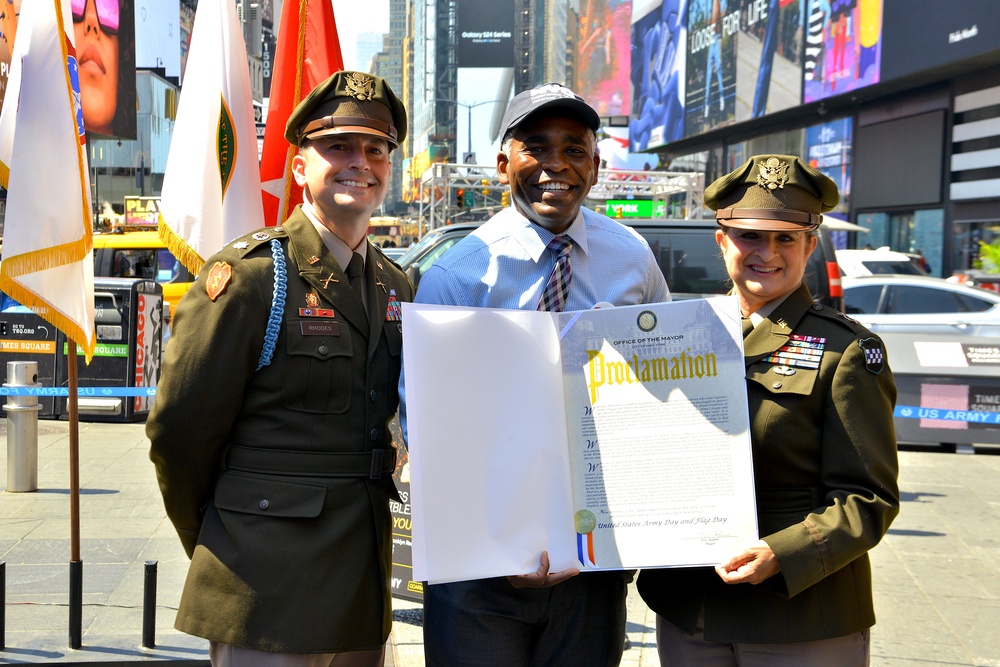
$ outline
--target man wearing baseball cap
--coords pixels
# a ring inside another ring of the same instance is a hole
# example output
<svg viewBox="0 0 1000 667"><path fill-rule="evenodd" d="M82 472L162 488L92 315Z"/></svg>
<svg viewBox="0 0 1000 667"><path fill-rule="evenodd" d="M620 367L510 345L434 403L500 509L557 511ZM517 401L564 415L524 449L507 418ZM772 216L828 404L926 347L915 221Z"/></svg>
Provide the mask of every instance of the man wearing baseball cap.
<svg viewBox="0 0 1000 667"><path fill-rule="evenodd" d="M500 182L510 186L513 206L500 212L451 249L422 276L416 301L426 303L481 307L555 311L589 309L599 301L621 306L669 300L667 284L646 242L635 231L582 206L596 180L599 162L595 133L600 127L600 117L583 99L561 84L548 84L523 91L511 100L502 123L502 148L496 159ZM539 550L540 567L532 574L425 586L424 613L424 648L428 667L494 666L503 667L587 665L608 666L620 663L625 637L625 594L631 572L580 573L577 569L551 572L543 544Z"/></svg>
<svg viewBox="0 0 1000 667"><path fill-rule="evenodd" d="M657 649L663 665L710 665L724 667L867 667L870 654L870 629L875 621L868 551L880 541L899 510L896 446L893 419L896 390L882 341L863 326L831 308L814 302L802 278L824 214L840 201L836 183L794 155L758 155L706 188L704 200L719 221L716 238L742 312L747 391L760 539L743 546L715 568L645 569L638 578L638 591L657 616Z"/></svg>
<svg viewBox="0 0 1000 667"><path fill-rule="evenodd" d="M412 299L412 288L404 273L366 238L369 219L387 194L391 152L407 135L405 108L380 77L342 70L319 85L291 113L284 136L299 149L290 164L297 183L303 187L304 201L281 226L264 228L233 241L210 258L178 308L147 433L166 509L192 562L175 623L179 630L209 639L212 665L382 667L390 623L391 524L387 503L397 496L392 478L396 458L387 424L397 409L402 336L400 302Z"/></svg>

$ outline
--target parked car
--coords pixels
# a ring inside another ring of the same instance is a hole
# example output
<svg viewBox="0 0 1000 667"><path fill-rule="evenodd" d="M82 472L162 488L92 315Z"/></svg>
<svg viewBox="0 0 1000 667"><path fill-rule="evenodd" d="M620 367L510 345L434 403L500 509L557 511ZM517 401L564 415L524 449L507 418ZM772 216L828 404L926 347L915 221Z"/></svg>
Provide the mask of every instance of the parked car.
<svg viewBox="0 0 1000 667"><path fill-rule="evenodd" d="M876 249L853 249L837 250L836 255L838 263L844 275L852 277L871 275L898 274L903 275L928 275L920 262L919 256L893 251L886 247Z"/></svg>
<svg viewBox="0 0 1000 667"><path fill-rule="evenodd" d="M718 224L710 220L683 220L630 219L621 221L637 230L648 242L666 279L674 299L698 298L728 293L730 287L729 280L714 234ZM419 282L420 276L451 247L478 227L480 223L464 223L438 228L428 233L398 261L416 287ZM826 233L821 231L816 251L812 255L806 269L805 280L815 299L839 310L844 309L840 291L840 272L837 266L834 249Z"/></svg>
<svg viewBox="0 0 1000 667"><path fill-rule="evenodd" d="M398 262L399 258L407 252L410 248L400 247L382 247L381 250L387 257L393 260Z"/></svg>
<svg viewBox="0 0 1000 667"><path fill-rule="evenodd" d="M921 333L929 334L938 333L967 336L1000 336L1000 294L936 278L923 276L876 275L857 277L843 277L846 313L876 332Z"/></svg>
<svg viewBox="0 0 1000 667"><path fill-rule="evenodd" d="M970 286L974 286L1000 293L1000 274L976 269L967 269L953 272L952 276L946 279L950 282L954 282Z"/></svg>

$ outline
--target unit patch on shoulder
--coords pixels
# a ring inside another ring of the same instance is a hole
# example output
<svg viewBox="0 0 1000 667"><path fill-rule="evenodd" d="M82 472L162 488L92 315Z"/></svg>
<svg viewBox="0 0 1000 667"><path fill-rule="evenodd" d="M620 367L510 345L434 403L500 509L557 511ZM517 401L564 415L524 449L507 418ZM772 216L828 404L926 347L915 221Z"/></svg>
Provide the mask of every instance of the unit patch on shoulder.
<svg viewBox="0 0 1000 667"><path fill-rule="evenodd" d="M215 263L208 275L206 283L206 289L208 297L214 302L225 290L232 279L232 266L227 262L220 261Z"/></svg>
<svg viewBox="0 0 1000 667"><path fill-rule="evenodd" d="M881 373L885 367L885 356L881 341L875 338L859 339L858 344L864 352L866 370L877 375Z"/></svg>

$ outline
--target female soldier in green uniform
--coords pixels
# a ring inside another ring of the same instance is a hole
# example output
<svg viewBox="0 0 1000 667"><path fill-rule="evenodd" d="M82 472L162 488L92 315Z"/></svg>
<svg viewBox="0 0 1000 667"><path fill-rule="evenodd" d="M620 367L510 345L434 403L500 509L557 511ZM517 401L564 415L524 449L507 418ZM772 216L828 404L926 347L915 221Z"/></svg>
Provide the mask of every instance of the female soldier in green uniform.
<svg viewBox="0 0 1000 667"><path fill-rule="evenodd" d="M705 204L717 211L717 240L744 317L744 343L759 532L762 538L713 569L645 570L638 579L638 589L657 616L658 651L663 665L857 667L869 664L869 628L875 623L868 551L879 542L898 512L897 461L893 417L896 390L880 339L836 310L815 303L802 281L807 260L817 244L815 233L824 213L836 205L840 197L833 181L791 155L760 155L713 183L705 192Z"/></svg>

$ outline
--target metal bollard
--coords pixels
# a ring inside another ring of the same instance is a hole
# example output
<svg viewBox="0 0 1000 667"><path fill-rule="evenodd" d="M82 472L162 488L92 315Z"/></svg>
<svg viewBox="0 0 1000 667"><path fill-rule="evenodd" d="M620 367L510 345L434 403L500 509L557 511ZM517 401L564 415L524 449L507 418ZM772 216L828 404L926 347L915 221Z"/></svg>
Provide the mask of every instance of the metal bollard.
<svg viewBox="0 0 1000 667"><path fill-rule="evenodd" d="M157 586L157 571L158 561L150 560L144 563L144 586L143 609L142 638L142 648L155 649L155 629Z"/></svg>
<svg viewBox="0 0 1000 667"><path fill-rule="evenodd" d="M7 413L7 492L35 492L38 487L38 413L41 407L35 396L8 396L8 403L3 406ZM2 386L9 387L39 387L37 380L38 363L34 361L7 361L7 382Z"/></svg>

